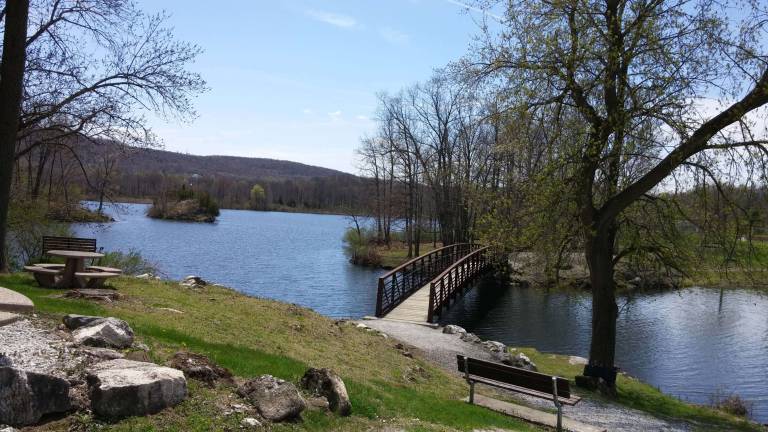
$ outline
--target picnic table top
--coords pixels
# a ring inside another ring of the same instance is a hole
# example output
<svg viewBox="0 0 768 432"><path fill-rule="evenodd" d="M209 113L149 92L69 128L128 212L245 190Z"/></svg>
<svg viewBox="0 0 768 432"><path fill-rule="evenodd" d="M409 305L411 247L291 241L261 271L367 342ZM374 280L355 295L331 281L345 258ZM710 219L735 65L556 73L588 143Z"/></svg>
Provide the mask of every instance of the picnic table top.
<svg viewBox="0 0 768 432"><path fill-rule="evenodd" d="M80 258L84 259L91 258L100 258L104 256L104 254L95 252L80 251L62 250L51 250L47 251L48 255L66 258Z"/></svg>

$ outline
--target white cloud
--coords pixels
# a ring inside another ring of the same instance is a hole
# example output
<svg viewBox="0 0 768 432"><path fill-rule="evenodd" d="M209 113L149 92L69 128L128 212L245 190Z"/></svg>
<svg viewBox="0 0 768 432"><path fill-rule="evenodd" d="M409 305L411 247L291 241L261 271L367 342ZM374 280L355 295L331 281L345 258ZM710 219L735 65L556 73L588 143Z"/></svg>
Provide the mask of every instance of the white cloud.
<svg viewBox="0 0 768 432"><path fill-rule="evenodd" d="M393 44L402 45L408 43L409 37L407 34L393 28L389 27L383 27L379 29L379 33L384 39Z"/></svg>
<svg viewBox="0 0 768 432"><path fill-rule="evenodd" d="M305 11L305 14L318 21L341 28L350 29L360 28L361 26L354 17L346 15L323 11L314 10L310 9Z"/></svg>
<svg viewBox="0 0 768 432"><path fill-rule="evenodd" d="M329 112L328 115L331 120L332 121L336 121L340 120L342 115L342 111L338 110L337 111Z"/></svg>
<svg viewBox="0 0 768 432"><path fill-rule="evenodd" d="M304 108L302 112L307 115L309 115L313 114L313 110L312 110L308 108Z"/></svg>

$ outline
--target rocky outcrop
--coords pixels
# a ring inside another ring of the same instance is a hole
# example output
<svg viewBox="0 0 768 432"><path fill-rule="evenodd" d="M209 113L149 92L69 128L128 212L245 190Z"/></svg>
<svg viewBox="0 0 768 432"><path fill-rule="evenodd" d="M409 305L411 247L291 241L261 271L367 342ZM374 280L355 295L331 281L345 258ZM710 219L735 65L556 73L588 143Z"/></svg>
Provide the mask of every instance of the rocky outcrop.
<svg viewBox="0 0 768 432"><path fill-rule="evenodd" d="M231 381L232 377L232 373L227 369L219 366L203 355L184 351L176 352L167 364L171 367L182 371L187 378L195 379L204 382L212 387L218 380L223 380Z"/></svg>
<svg viewBox="0 0 768 432"><path fill-rule="evenodd" d="M21 426L35 424L45 415L69 411L71 407L69 395L70 386L68 381L58 377L15 369L10 367L0 367L0 424L7 424L15 426Z"/></svg>
<svg viewBox="0 0 768 432"><path fill-rule="evenodd" d="M299 393L296 387L290 383L270 375L264 375L246 382L238 388L237 393L253 405L258 411L261 416L268 420L275 422L297 419L306 408L306 403Z"/></svg>
<svg viewBox="0 0 768 432"><path fill-rule="evenodd" d="M62 321L66 327L70 330L74 330L81 327L89 325L99 320L104 319L104 317L92 316L79 315L73 314L69 314L64 316Z"/></svg>
<svg viewBox="0 0 768 432"><path fill-rule="evenodd" d="M133 331L125 321L115 318L110 317L94 321L87 325L78 328L72 333L73 341L79 344L97 347L114 348L121 349L130 347L133 343L134 339L134 335Z"/></svg>
<svg viewBox="0 0 768 432"><path fill-rule="evenodd" d="M342 416L347 416L351 414L351 405L344 382L334 371L325 368L321 369L309 368L301 379L301 387L313 394L325 397L328 401L330 410Z"/></svg>
<svg viewBox="0 0 768 432"><path fill-rule="evenodd" d="M132 416L140 416L155 413L178 404L186 398L187 392L187 384L183 372L175 369L144 362L139 362L123 359L118 359L99 363L87 371L87 380L92 411L98 416L111 419L117 419Z"/></svg>

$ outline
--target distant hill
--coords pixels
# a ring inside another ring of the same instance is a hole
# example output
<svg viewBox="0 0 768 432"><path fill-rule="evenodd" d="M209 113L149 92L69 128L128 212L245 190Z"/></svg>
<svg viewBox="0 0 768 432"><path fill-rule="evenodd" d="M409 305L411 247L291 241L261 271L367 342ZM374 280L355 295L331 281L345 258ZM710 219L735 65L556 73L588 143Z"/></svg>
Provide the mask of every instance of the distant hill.
<svg viewBox="0 0 768 432"><path fill-rule="evenodd" d="M142 149L132 151L128 156L120 161L119 167L122 174L134 174L163 172L167 174L190 176L196 174L207 177L229 177L235 179L255 179L276 181L292 179L305 179L331 177L346 177L355 178L356 176L336 170L289 161L264 158L256 158L225 156L203 156L153 149Z"/></svg>

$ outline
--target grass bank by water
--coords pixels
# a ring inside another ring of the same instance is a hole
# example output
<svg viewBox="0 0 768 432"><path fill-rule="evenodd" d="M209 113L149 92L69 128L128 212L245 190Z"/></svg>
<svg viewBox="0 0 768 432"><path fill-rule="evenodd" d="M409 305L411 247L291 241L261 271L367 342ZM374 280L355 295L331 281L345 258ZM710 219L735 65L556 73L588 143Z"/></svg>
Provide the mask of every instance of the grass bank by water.
<svg viewBox="0 0 768 432"><path fill-rule="evenodd" d="M229 289L210 286L200 290L192 290L167 282L120 278L112 284L126 297L110 305L57 297L58 292L37 287L28 275L0 276L0 285L23 293L34 301L39 314L57 321L65 313L117 316L129 322L139 339L150 346L153 360L162 363L180 348L205 354L243 378L269 374L297 383L308 367L328 367L337 371L346 382L353 406L353 415L345 419L310 411L301 424L275 425L271 430L347 431L382 430L392 426L411 431L464 431L479 428L499 428L524 431L539 430L525 423L460 401L467 393L462 381L421 360L404 357L391 339L322 316L312 311L293 305L245 296ZM191 382L189 399L180 405L153 416L125 420L118 423L101 425L87 416L73 416L47 425L40 430L147 430L188 431L238 430L241 415L224 416L223 407L232 393L230 389L208 389ZM172 308L184 313L174 313L160 308Z"/></svg>
<svg viewBox="0 0 768 432"><path fill-rule="evenodd" d="M463 431L499 428L516 431L542 430L534 426L460 401L466 395L467 387L462 380L421 359L404 357L392 340L343 322L333 320L299 306L246 296L226 288L211 286L196 290L181 287L173 282L120 278L112 284L125 296L121 301L108 304L61 298L60 292L37 287L32 278L23 274L0 276L0 285L23 293L34 301L38 313L54 322L67 313L116 316L129 322L139 339L150 346L152 360L162 364L179 348L203 353L243 378L269 374L297 383L308 367L328 367L337 371L346 382L353 406L353 415L347 419L315 412L307 412L302 423L272 426L272 430L345 431L376 430L438 431ZM145 430L184 431L237 430L243 414L223 415L226 405L233 402L231 388L210 389L190 381L190 396L183 404L153 416L128 419L114 424L103 424L87 416L76 415L45 425L37 430L111 430L122 431ZM684 419L696 425L696 430L729 430L760 431L759 426L711 409L684 403L632 378L620 376L618 403L664 418ZM569 364L568 357L541 353L532 349L521 349L546 373L561 375L572 380L582 367ZM183 313L175 313L161 308L172 308ZM586 397L599 398L597 394L587 393Z"/></svg>

